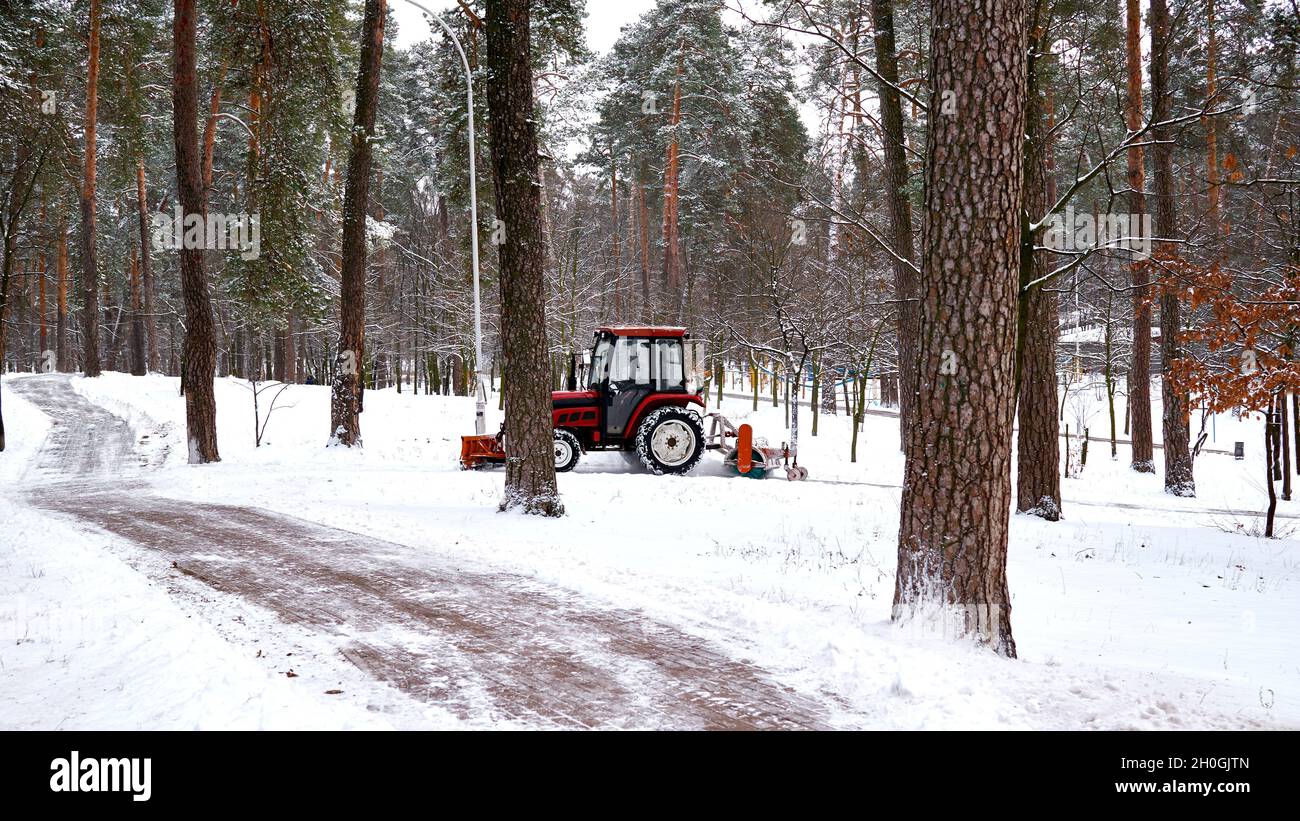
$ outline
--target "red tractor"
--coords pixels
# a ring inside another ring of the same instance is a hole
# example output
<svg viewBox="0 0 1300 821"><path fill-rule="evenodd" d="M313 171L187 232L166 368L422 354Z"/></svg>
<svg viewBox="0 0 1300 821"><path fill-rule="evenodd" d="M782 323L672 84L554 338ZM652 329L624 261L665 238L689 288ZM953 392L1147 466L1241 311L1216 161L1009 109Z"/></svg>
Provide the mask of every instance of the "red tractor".
<svg viewBox="0 0 1300 821"><path fill-rule="evenodd" d="M708 437L704 432L705 404L700 394L704 363L698 342L691 340L682 327L611 326L597 329L591 350L584 353L580 367L575 356L571 361L567 390L552 392L555 465L558 472L573 470L584 452L594 450L622 450L654 474L685 474L695 467L707 449L726 449L725 461L747 475L760 476L795 455L785 446L779 449L753 445L748 425L738 430L719 414L706 414L712 423ZM466 469L505 462L502 434L462 437L461 466ZM786 470L791 479L806 478L806 471L795 464ZM747 446L748 458L740 458L738 447L727 442L733 438Z"/></svg>

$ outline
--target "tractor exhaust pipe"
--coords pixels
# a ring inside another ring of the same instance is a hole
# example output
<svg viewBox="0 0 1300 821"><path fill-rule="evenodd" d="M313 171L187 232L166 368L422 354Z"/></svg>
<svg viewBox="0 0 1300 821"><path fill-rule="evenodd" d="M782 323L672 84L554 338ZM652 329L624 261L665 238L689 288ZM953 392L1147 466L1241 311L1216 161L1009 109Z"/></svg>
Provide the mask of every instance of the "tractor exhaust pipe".
<svg viewBox="0 0 1300 821"><path fill-rule="evenodd" d="M576 391L578 386L577 369L577 356L576 352L571 352L568 373L566 381L566 389L569 391Z"/></svg>

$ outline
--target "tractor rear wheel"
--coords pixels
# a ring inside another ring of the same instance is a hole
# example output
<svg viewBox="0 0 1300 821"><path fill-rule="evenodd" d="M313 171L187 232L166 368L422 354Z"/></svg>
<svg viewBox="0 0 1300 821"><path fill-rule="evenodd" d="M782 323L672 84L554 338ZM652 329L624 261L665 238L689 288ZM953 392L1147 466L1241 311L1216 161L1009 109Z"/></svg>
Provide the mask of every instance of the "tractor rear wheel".
<svg viewBox="0 0 1300 821"><path fill-rule="evenodd" d="M680 407L670 406L653 411L639 425L635 436L636 450L643 465L651 472L658 475L668 474L679 475L687 473L698 463L704 452L704 432L699 417Z"/></svg>
<svg viewBox="0 0 1300 821"><path fill-rule="evenodd" d="M570 471L576 466L581 454L581 446L576 436L567 430L556 429L553 434L555 469L557 473Z"/></svg>

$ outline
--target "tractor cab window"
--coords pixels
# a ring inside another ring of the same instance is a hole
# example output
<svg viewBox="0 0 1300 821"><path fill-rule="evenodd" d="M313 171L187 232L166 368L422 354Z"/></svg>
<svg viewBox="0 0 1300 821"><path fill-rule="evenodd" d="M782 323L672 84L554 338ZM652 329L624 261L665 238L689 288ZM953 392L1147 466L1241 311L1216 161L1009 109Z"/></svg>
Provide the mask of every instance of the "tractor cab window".
<svg viewBox="0 0 1300 821"><path fill-rule="evenodd" d="M594 388L605 380L608 373L614 341L609 336L602 336L597 341L588 373L587 388Z"/></svg>
<svg viewBox="0 0 1300 821"><path fill-rule="evenodd" d="M682 340L675 338L654 340L654 366L653 371L654 389L658 391L676 391L685 389L685 372Z"/></svg>
<svg viewBox="0 0 1300 821"><path fill-rule="evenodd" d="M651 340L643 338L621 337L615 341L609 376L610 383L625 387L633 385L651 385Z"/></svg>

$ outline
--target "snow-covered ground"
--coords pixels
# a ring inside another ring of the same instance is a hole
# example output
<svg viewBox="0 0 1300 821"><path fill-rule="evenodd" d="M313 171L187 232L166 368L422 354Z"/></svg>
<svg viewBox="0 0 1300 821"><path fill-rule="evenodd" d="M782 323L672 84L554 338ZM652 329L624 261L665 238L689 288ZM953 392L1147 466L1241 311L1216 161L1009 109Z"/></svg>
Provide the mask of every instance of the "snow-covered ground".
<svg viewBox="0 0 1300 821"><path fill-rule="evenodd" d="M202 615L186 611L151 581L122 562L108 537L73 527L27 505L20 498L23 469L39 448L50 422L28 402L6 390L4 408L9 447L0 457L0 634L0 729L218 729L369 728L389 726L385 721L366 712L331 703L266 670L241 649L230 645ZM76 493L76 488L56 488L49 492Z"/></svg>
<svg viewBox="0 0 1300 821"><path fill-rule="evenodd" d="M629 469L619 454L590 454L560 484L568 516L552 521L495 512L503 474L458 470L459 435L472 431L472 399L367 391L362 450L328 449L328 388L293 385L281 396L260 448L254 448L252 400L245 382L218 380L221 464L198 468L185 465L184 410L175 379L109 374L95 380L73 378L76 391L129 420L154 468L140 474L150 492L170 498L260 507L392 541L404 549L401 561L453 560L465 567L516 573L675 625L765 669L781 683L832 704L836 725L893 728L1216 728L1300 726L1300 586L1294 537L1268 541L1251 535L1264 499L1258 422L1216 419L1214 448L1247 441L1246 460L1209 452L1197 462L1198 499L1177 499L1162 493L1160 477L1129 472L1125 444L1114 462L1105 443L1093 442L1082 474L1064 481L1064 521L1012 517L1009 575L1019 661L1006 661L971 647L892 626L890 620L902 461L895 418L867 416L855 464L848 462L849 425L843 417L823 416L815 439L803 409L800 462L812 471L808 483L729 477L711 456L689 477L655 477ZM368 718L355 700L330 700L254 661L231 614L275 631L266 614L167 595L119 562L112 540L32 512L8 490L0 502L10 526L0 538L0 590L6 610L81 608L124 633L71 637L61 621L39 644L5 642L0 726L54 726L51 713L34 707L53 698L74 726L357 726ZM12 448L0 460L7 489L42 433L40 415L6 390L5 410ZM721 410L775 441L784 440L782 410L727 397ZM1067 421L1088 416L1093 436L1105 434L1101 403L1076 409L1066 400ZM381 720L397 726L427 726L427 717L396 706ZM1282 503L1281 513L1297 515L1296 503Z"/></svg>

